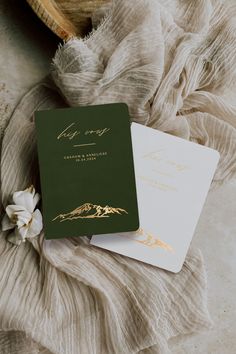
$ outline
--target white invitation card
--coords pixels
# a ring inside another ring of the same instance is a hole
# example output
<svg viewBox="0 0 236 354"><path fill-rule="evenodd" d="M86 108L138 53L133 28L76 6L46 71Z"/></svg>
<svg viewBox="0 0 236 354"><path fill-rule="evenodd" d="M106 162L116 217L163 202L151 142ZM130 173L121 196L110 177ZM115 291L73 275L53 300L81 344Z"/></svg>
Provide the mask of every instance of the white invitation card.
<svg viewBox="0 0 236 354"><path fill-rule="evenodd" d="M212 180L219 160L219 153L215 150L156 130L133 122L131 128L138 202L140 225L138 231L112 234L97 235L92 237L91 244L159 267L176 273L180 271L183 264Z"/></svg>

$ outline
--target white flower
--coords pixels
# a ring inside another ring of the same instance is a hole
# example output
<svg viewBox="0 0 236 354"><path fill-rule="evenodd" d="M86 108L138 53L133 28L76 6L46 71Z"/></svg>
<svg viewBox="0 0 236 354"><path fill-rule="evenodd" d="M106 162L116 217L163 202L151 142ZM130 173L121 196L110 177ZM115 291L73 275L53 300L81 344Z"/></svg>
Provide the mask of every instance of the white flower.
<svg viewBox="0 0 236 354"><path fill-rule="evenodd" d="M43 227L42 216L40 210L35 208L37 204L40 199L40 195L35 192L35 188L32 186L25 190L16 192L13 195L13 204L6 206L6 213L3 218L2 223L2 230L4 231L15 228L14 232L7 237L9 241L15 244L19 244L27 238L32 238L38 235L41 231Z"/></svg>

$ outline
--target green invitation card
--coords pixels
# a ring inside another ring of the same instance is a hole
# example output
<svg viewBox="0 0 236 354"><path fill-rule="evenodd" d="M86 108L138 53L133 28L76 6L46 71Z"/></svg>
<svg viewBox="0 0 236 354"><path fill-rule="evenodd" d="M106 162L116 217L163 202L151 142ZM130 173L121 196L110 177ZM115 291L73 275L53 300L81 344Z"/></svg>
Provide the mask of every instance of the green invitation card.
<svg viewBox="0 0 236 354"><path fill-rule="evenodd" d="M39 111L35 112L35 116L40 174L45 238L49 239L121 232L134 231L138 229L139 223L130 128L130 121L127 106L122 103Z"/></svg>

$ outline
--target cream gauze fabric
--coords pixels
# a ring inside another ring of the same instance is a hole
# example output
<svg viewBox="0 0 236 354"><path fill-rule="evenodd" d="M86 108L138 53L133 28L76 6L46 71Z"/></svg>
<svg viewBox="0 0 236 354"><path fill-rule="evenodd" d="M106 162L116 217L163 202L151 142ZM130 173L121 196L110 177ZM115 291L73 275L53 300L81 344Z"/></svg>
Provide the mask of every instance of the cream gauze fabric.
<svg viewBox="0 0 236 354"><path fill-rule="evenodd" d="M229 103L228 97L235 82L236 66L236 9L223 6L218 0L161 0L116 0L110 6L95 13L94 24L99 24L90 36L83 40L75 38L60 46L53 60L50 77L27 93L16 108L6 129L2 143L1 168L1 196L3 209L7 204L13 192L24 189L33 183L39 192L39 178L34 121L33 114L35 110L116 102L127 102L132 121L217 149L222 154L213 183L219 184L235 176L236 168L236 107ZM209 329L211 324L207 308L206 277L203 260L199 250L190 249L181 272L174 274L137 261L90 246L87 237L45 241L43 233L36 239L14 246L6 240L6 233L1 232L0 243L0 354L33 354L38 353L51 354L162 354L171 353L167 342L171 337Z"/></svg>

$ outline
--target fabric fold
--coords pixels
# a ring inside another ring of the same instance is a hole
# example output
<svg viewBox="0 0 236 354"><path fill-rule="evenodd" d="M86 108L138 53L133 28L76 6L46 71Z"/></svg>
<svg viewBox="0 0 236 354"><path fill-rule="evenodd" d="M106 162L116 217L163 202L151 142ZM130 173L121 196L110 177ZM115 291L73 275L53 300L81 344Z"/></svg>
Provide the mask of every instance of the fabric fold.
<svg viewBox="0 0 236 354"><path fill-rule="evenodd" d="M117 0L112 3L98 28L85 39L73 39L58 48L52 63L51 77L28 92L16 108L7 127L2 144L1 167L1 190L2 206L6 206L12 194L17 190L22 190L32 184L39 190L39 176L37 160L36 140L33 114L35 110L116 102L127 102L132 120L216 149L221 153L221 159L215 177L215 183L222 183L235 176L236 170L235 142L236 109L233 104L229 105L222 93L226 88L230 90L235 78L235 63L233 59L236 49L235 8L229 9L216 0L187 1L137 0ZM174 274L131 259L90 246L87 237L49 241L45 241L42 233L40 237L16 247L6 241L6 232L1 232L0 241L0 344L6 352L10 348L9 337L22 346L32 344L32 352L60 354L152 354L169 354L168 341L171 337L209 329L212 325L207 308L207 284L204 263L200 250L190 249L181 272ZM11 343L12 352L16 351Z"/></svg>

